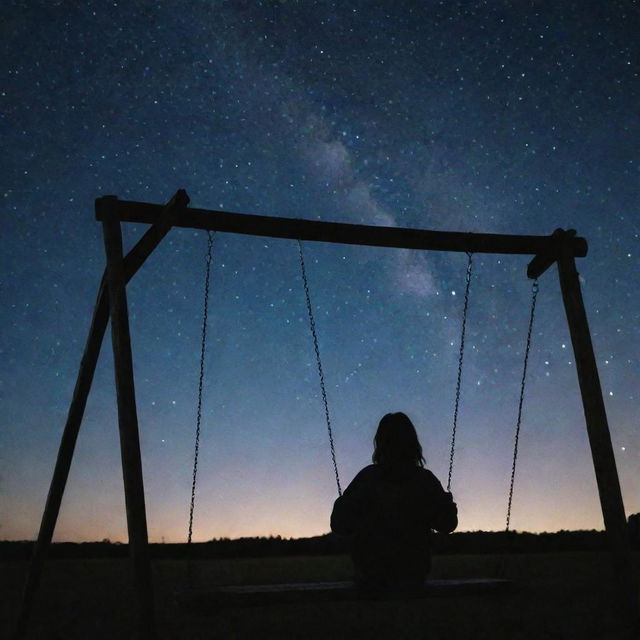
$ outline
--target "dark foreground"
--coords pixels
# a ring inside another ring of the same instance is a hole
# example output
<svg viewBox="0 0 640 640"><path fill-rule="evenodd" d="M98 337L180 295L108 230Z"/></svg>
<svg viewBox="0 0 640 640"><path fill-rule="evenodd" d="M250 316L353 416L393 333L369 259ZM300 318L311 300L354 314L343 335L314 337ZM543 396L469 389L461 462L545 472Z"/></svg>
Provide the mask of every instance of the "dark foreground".
<svg viewBox="0 0 640 640"><path fill-rule="evenodd" d="M617 612L611 587L608 558L604 553L582 553L514 555L507 561L506 576L516 581L516 586L506 593L478 593L413 600L325 602L229 608L195 614L179 606L175 597L187 587L185 562L174 560L154 561L158 626L162 640L219 638L223 639L242 638L422 638L430 640L467 639L542 639L581 638L602 640L634 637ZM34 614L29 637L46 640L129 639L134 627L134 598L127 560L51 560L46 568L44 579ZM343 556L203 560L194 566L193 583L200 585L324 581L347 580L350 576L350 561ZM435 558L432 578L495 577L499 563L494 556L444 556ZM1 568L0 637L8 637L17 607L26 566L24 562L3 562ZM634 558L638 575L640 557L637 553Z"/></svg>

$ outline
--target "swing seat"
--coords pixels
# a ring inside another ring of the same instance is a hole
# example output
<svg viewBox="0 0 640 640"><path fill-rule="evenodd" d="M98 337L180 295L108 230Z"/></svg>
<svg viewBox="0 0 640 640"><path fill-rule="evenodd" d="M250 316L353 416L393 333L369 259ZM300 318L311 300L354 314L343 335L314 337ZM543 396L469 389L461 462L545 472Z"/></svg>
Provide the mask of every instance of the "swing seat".
<svg viewBox="0 0 640 640"><path fill-rule="evenodd" d="M192 612L202 614L213 613L219 608L232 606L236 607L281 604L360 600L402 600L463 595L477 595L489 593L506 592L513 586L513 581L504 579L473 578L471 579L434 579L426 580L422 589L406 592L364 592L358 589L352 581L293 583L254 585L227 585L205 590L192 588L175 595L178 604Z"/></svg>

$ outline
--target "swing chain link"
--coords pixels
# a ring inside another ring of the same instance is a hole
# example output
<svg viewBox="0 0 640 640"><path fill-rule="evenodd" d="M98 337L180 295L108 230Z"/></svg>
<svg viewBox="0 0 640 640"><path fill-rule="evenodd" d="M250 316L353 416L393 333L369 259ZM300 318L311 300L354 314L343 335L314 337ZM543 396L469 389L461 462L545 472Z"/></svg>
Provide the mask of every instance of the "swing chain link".
<svg viewBox="0 0 640 640"><path fill-rule="evenodd" d="M453 423L448 474L447 487L447 492L451 491L451 484L455 451L455 447L459 406L460 402L462 373L467 319L471 279L472 279L473 257L473 252L467 252L468 262L466 272L465 292L462 319L461 337L460 342L455 398Z"/></svg>
<svg viewBox="0 0 640 640"><path fill-rule="evenodd" d="M530 315L526 343L524 361L521 382L515 435L514 448L507 509L505 533L508 533L510 528L511 512L517 461L522 412L525 390L527 369L532 337L532 332L539 286L537 278L533 282L532 289L532 293Z"/></svg>
<svg viewBox="0 0 640 640"><path fill-rule="evenodd" d="M342 496L342 492L336 458L335 448L330 417L324 377L319 348L316 326L314 318L307 275L305 265L303 253L302 243L298 238L299 257L306 301L307 309L314 347L324 409L330 446L331 456L334 470L335 478L339 496Z"/></svg>
<svg viewBox="0 0 640 640"><path fill-rule="evenodd" d="M193 523L199 451L202 413L202 402L204 379L205 359L207 332L209 295L213 240L215 232L208 231L204 289L203 316L201 336L199 375L196 421L196 428L191 493L187 544L190 545L192 541Z"/></svg>

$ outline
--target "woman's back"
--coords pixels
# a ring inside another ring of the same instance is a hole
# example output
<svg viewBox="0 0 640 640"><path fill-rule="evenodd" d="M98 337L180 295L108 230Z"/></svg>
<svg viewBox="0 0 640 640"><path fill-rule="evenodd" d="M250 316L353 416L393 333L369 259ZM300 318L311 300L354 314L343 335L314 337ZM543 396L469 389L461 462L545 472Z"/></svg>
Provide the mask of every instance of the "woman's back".
<svg viewBox="0 0 640 640"><path fill-rule="evenodd" d="M403 412L384 415L380 422L374 441L373 463L359 472L341 497L336 500L331 518L331 527L334 532L352 536L352 556L358 583L365 588L415 588L421 585L430 568L430 555L429 542L431 529L450 533L457 525L457 509L451 495L444 490L434 474L424 468L424 460L415 429L409 418Z"/></svg>
<svg viewBox="0 0 640 640"><path fill-rule="evenodd" d="M444 492L438 480L430 471L418 466L390 467L374 464L363 469L348 487L343 496L336 501L331 518L333 532L352 535L352 554L358 582L364 586L374 588L399 587L413 588L422 583L430 568L430 529L448 532L457 526L457 511L450 495Z"/></svg>

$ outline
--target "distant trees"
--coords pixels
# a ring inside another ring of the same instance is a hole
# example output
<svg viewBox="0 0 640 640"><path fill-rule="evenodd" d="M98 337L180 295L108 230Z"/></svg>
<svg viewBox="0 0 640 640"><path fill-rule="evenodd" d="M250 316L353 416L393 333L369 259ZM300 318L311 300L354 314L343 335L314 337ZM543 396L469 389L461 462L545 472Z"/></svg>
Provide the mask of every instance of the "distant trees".
<svg viewBox="0 0 640 640"><path fill-rule="evenodd" d="M435 553L444 555L460 553L473 554L489 554L507 551L518 553L548 553L568 551L587 551L606 550L608 546L605 532L593 530L587 531L563 531L553 533L503 532L458 532L447 535L433 535L433 548ZM308 538L288 539L280 536L215 539L205 543L194 543L189 550L186 543L151 544L151 555L157 558L183 558L189 553L192 558L215 558L338 555L348 553L349 541L346 537L328 534ZM123 558L128 555L128 545L117 542L111 543L107 537L100 542L82 543L57 543L52 545L50 555L55 558L87 558L94 557ZM34 543L25 541L0 541L0 559L29 559ZM640 512L628 517L629 538L633 549L640 549Z"/></svg>

